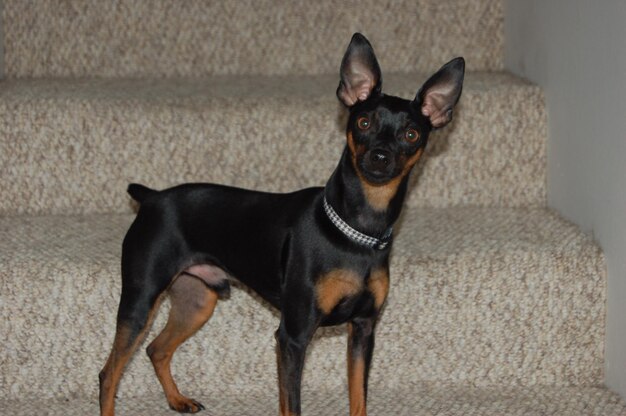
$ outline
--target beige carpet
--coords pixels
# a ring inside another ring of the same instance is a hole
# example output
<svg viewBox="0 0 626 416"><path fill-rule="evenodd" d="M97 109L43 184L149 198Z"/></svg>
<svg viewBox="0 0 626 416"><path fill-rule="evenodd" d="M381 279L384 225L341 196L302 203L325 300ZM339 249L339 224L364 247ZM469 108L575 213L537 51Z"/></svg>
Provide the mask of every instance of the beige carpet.
<svg viewBox="0 0 626 416"><path fill-rule="evenodd" d="M454 386L444 387L410 386L410 388L394 390L371 390L367 415L374 416L593 416L626 416L626 406L616 395L602 388L547 387L531 388L479 388ZM279 414L275 386L269 386L265 391L245 389L225 392L197 389L200 393L194 397L202 402L207 408L197 415L226 416L257 416ZM96 396L60 400L29 398L12 401L0 400L0 407L7 415L22 416L40 415L45 416L87 416L96 415L98 410ZM347 391L342 389L331 391L304 391L303 396L303 414L313 416L344 416L348 414ZM170 416L178 414L169 409L163 395L151 395L137 398L122 396L117 401L117 411L120 416Z"/></svg>
<svg viewBox="0 0 626 416"><path fill-rule="evenodd" d="M143 182L157 188L190 181L210 181L271 191L291 191L302 187L323 185L336 166L345 143L343 113L335 96L338 79L336 75L308 77L221 77L191 80L10 80L0 84L0 138L0 168L5 179L4 190L11 198L0 198L0 213L59 213L130 212L125 188L130 181ZM420 185L414 185L407 204L411 206L443 207L455 205L510 206L544 205L546 192L546 117L540 89L506 73L468 73L456 119L451 126L433 136L426 155L414 174ZM425 79L425 74L391 74L384 79L388 90L411 99Z"/></svg>
<svg viewBox="0 0 626 416"><path fill-rule="evenodd" d="M289 191L311 185L323 185L335 166L344 145L344 112L335 98L339 64L353 31L361 31L372 41L383 71L384 91L411 99L426 77L454 56L464 56L469 70L453 124L433 136L426 154L414 172L405 212L396 228L389 299L379 325L370 386L370 415L529 416L626 416L626 403L604 386L606 274L603 254L591 238L547 208L547 117L542 89L503 72L504 4L502 0L295 1L281 0L0 0L4 78L0 84L0 415L97 415L97 375L111 347L120 287L119 259L122 236L132 220L130 199L124 192L129 181L160 187L191 181L210 181L271 191ZM230 299L220 303L212 320L176 354L172 369L182 391L192 391L213 416L278 414L274 333L279 315L246 289L235 288ZM346 328L320 329L309 350L304 377L303 409L305 415L347 415L346 372ZM143 346L128 367L119 392L119 415L170 415ZM163 326L168 306L165 302L148 339Z"/></svg>
<svg viewBox="0 0 626 416"><path fill-rule="evenodd" d="M372 376L372 386L383 391L401 389L422 381L447 384L459 382L479 386L596 386L603 382L603 345L605 278L603 258L596 245L571 225L544 209L459 208L439 209L409 209L398 228L392 259L390 296L379 327ZM1 375L8 396L15 398L37 391L48 397L70 397L97 392L97 375L111 347L120 288L119 265L120 241L133 216L125 215L10 217L0 219L0 315L12 318L0 321L0 333L5 334L4 349L0 349ZM177 353L173 370L191 387L217 388L225 383L240 390L275 385L275 343L273 334L278 324L278 314L246 291L234 290L230 299L220 303L212 320ZM345 327L320 331L310 350L304 384L312 389L341 388L345 383ZM160 391L150 364L142 348L127 371L122 387L130 395L141 395ZM157 317L150 339L164 324L166 306Z"/></svg>
<svg viewBox="0 0 626 416"><path fill-rule="evenodd" d="M453 55L471 56L468 65L471 70L502 70L503 32L503 5L499 0L461 1L422 0L368 1L242 0L227 1L207 0L120 0L116 1L84 0L4 0L6 74L11 77L72 76L132 77L147 76L199 76L213 74L312 74L336 72L343 52L353 32L364 31L378 47L380 57L386 71L430 70L431 63L444 63Z"/></svg>

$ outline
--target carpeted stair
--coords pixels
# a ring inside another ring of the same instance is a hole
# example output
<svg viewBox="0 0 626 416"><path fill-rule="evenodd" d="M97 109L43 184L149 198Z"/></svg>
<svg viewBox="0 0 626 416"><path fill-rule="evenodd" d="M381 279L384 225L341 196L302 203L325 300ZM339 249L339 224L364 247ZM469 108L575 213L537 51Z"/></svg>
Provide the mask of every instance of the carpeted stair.
<svg viewBox="0 0 626 416"><path fill-rule="evenodd" d="M390 295L379 326L369 394L369 415L535 415L626 416L626 403L603 386L606 277L603 255L593 240L546 207L547 120L541 89L502 71L503 5L498 0L358 2L118 0L1 0L5 80L0 81L0 335L0 415L97 415L97 376L111 347L120 288L119 259L122 238L133 217L132 204L124 189L131 180L159 188L190 181L209 181L272 191L286 191L324 183L336 165L344 145L343 124L345 113L335 97L340 59L353 31L361 31L372 41L382 67L385 91L411 98L428 75L454 56L464 55L469 67L455 122L434 136L424 159L415 170L406 209L396 229ZM278 313L244 288L236 288L229 299L220 303L212 320L177 352L172 369L181 389L206 405L205 413L217 416L278 414L274 332L278 324ZM346 371L346 327L319 330L308 354L304 377L303 415L348 415ZM119 415L170 415L167 405L146 354L139 352L126 370L117 399ZM165 324L167 302L157 317L149 339Z"/></svg>

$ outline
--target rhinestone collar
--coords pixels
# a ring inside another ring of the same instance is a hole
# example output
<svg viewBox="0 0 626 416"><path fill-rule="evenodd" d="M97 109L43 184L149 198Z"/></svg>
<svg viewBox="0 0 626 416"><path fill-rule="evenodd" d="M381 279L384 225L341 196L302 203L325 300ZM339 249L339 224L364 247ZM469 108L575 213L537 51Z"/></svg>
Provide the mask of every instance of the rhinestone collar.
<svg viewBox="0 0 626 416"><path fill-rule="evenodd" d="M369 236L356 230L346 223L336 212L328 202L324 195L323 205L326 214L330 220L346 237L360 245L379 250L383 250L388 246L392 239L393 228L389 227L386 231L381 239Z"/></svg>

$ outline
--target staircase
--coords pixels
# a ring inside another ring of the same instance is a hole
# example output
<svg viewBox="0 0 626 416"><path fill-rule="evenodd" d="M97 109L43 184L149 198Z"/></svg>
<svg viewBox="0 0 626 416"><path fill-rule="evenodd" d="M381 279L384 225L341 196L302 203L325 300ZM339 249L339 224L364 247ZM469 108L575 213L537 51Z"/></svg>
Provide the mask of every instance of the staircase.
<svg viewBox="0 0 626 416"><path fill-rule="evenodd" d="M207 181L272 191L289 191L326 182L344 147L343 124L345 113L335 97L340 60L353 32L362 31L372 42L383 71L384 91L411 99L425 78L454 56L465 56L468 71L455 122L433 136L426 154L414 171L404 214L396 228L389 299L378 327L369 394L369 415L494 415L626 416L626 403L603 386L606 273L603 256L595 242L546 206L547 121L541 89L503 71L503 7L500 0L454 1L431 0L358 2L263 0L201 1L197 0L1 0L5 78L0 83L0 335L0 415L98 415L97 377L112 344L120 285L119 260L122 238L133 217L133 205L124 190L130 181L161 188L184 182ZM182 391L201 401L213 416L278 414L274 335L279 314L244 288L237 288L227 301L220 302L213 319L177 352L172 369ZM346 327L319 330L307 357L303 390L303 412L307 415L347 415ZM138 353L127 369L118 394L117 407L119 415L171 415L146 354ZM149 340L163 327L168 306L166 302L156 318Z"/></svg>

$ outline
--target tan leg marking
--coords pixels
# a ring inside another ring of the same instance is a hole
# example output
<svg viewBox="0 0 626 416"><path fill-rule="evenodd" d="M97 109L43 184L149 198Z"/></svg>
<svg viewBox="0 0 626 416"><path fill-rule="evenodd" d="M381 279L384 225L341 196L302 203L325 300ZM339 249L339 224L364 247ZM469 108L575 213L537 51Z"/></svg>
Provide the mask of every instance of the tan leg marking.
<svg viewBox="0 0 626 416"><path fill-rule="evenodd" d="M296 414L290 411L288 403L288 388L285 383L283 379L281 360L281 356L280 347L277 346L278 377L279 387L279 412L280 416L297 416Z"/></svg>
<svg viewBox="0 0 626 416"><path fill-rule="evenodd" d="M180 412L189 412L194 413L202 409L201 405L194 400L184 396L180 393L172 376L170 364L175 350L184 342L201 328L211 317L217 304L218 296L216 292L206 287L204 283L197 278L186 275L179 275L169 290L171 306L168 322L163 330L150 345L147 350L158 378L162 386L168 402L171 408Z"/></svg>
<svg viewBox="0 0 626 416"><path fill-rule="evenodd" d="M287 415L288 413L287 390L282 372L281 356L281 352L280 347L277 342L276 350L277 354L278 381L279 387L279 411L281 416Z"/></svg>
<svg viewBox="0 0 626 416"><path fill-rule="evenodd" d="M356 272L350 270L334 269L319 278L316 284L318 306L324 314L329 314L342 298L357 294L362 288L362 280Z"/></svg>
<svg viewBox="0 0 626 416"><path fill-rule="evenodd" d="M349 337L348 348L348 374L349 392L350 416L366 416L365 381L365 364L363 356L355 356L352 343L352 324L348 324Z"/></svg>
<svg viewBox="0 0 626 416"><path fill-rule="evenodd" d="M100 402L101 416L113 416L115 407L115 396L124 368L138 347L144 340L148 328L150 328L154 315L162 300L162 296L160 296L155 303L149 313L148 319L145 325L133 341L131 329L124 325L118 324L112 349L102 372L104 376L104 381L100 387Z"/></svg>
<svg viewBox="0 0 626 416"><path fill-rule="evenodd" d="M376 309L380 309L385 301L387 297L389 289L389 276L388 272L386 268L383 268L372 271L367 284L369 291L373 294Z"/></svg>

